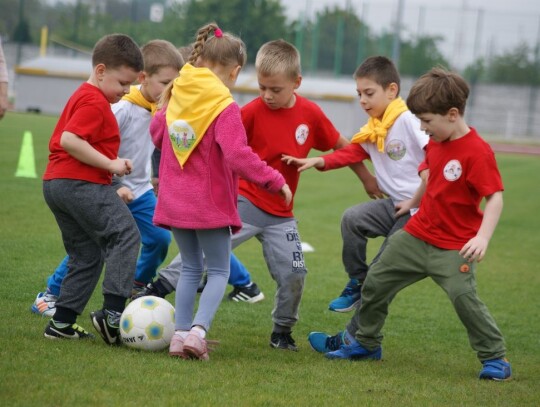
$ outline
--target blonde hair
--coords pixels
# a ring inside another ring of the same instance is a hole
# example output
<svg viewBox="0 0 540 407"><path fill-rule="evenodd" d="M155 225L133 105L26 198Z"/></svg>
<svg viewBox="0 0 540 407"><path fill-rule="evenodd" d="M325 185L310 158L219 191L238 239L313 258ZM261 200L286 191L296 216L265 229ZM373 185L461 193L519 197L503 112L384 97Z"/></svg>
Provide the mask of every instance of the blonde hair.
<svg viewBox="0 0 540 407"><path fill-rule="evenodd" d="M170 67L179 71L184 64L184 59L180 53L174 45L168 41L162 40L151 40L140 48L143 56L144 66L144 70L148 76L156 74L161 68Z"/></svg>
<svg viewBox="0 0 540 407"><path fill-rule="evenodd" d="M265 43L259 50L256 57L255 66L258 74L265 76L272 76L278 74L284 74L288 77L294 80L300 76L301 72L301 67L300 54L295 46L281 39Z"/></svg>
<svg viewBox="0 0 540 407"><path fill-rule="evenodd" d="M222 32L216 23L210 23L198 29L196 40L193 44L193 50L188 61L192 65L196 66L199 59L211 64L218 64L226 67L234 65L244 66L247 59L246 48L243 41L230 33Z"/></svg>

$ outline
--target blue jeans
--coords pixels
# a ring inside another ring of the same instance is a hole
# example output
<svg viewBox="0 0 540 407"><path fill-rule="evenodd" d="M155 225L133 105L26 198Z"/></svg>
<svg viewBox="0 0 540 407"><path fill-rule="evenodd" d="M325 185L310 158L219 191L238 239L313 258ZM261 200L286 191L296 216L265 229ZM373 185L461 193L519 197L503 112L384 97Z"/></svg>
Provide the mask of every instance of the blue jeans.
<svg viewBox="0 0 540 407"><path fill-rule="evenodd" d="M142 247L136 266L135 281L146 284L152 281L156 274L157 269L163 262L167 255L169 245L171 241L171 236L170 232L162 228L153 225L152 220L156 203L156 199L152 189L150 190L129 204L127 205L134 219L141 235ZM47 284L48 291L52 294L58 296L60 292L60 287L64 278L68 271L68 256L66 256L58 266L52 275L48 277Z"/></svg>

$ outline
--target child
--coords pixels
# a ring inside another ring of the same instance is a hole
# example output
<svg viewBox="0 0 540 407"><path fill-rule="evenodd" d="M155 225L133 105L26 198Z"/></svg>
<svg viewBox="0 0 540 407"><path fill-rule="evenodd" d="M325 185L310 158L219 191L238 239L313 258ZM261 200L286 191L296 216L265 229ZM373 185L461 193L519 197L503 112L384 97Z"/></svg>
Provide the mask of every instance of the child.
<svg viewBox="0 0 540 407"><path fill-rule="evenodd" d="M135 273L132 294L139 292L152 280L167 254L171 238L169 232L152 224L156 201L151 182L151 158L154 148L148 129L155 105L166 85L176 77L184 62L178 50L170 42L162 40L152 40L141 48L145 68L138 76L139 86L132 86L129 94L123 97L121 101L112 105L112 110L118 123L121 137L119 156L132 157L134 171L123 177L113 177L113 184L118 194L127 205L137 224L142 240L142 246ZM62 281L68 270L68 257L66 257L48 279L46 292L39 293L31 309L35 313L51 317L55 311L55 302L59 294Z"/></svg>
<svg viewBox="0 0 540 407"><path fill-rule="evenodd" d="M282 159L289 164L294 164L302 171L314 166L323 171L342 167L368 158L372 160L378 184L388 197L378 196L373 197L383 198L356 205L346 210L341 220L341 229L343 241L342 260L349 280L340 297L330 302L329 309L338 312L346 312L352 310L361 301L361 287L366 277L368 266L366 259L367 239L382 236L386 238L371 264L377 261L385 247L388 237L403 226L417 209L402 208L402 202L412 198L420 183L417 170L418 166L424 159L424 148L428 141L428 136L420 128L419 120L409 112L405 103L399 96L400 88L400 77L394 64L387 57L375 56L367 59L358 67L354 75L361 106L370 117L369 121L352 139L352 144L329 155L304 159L286 156ZM309 338L311 346L318 351L329 351L326 345L327 335L314 333ZM357 328L353 326L347 330L353 334Z"/></svg>
<svg viewBox="0 0 540 407"><path fill-rule="evenodd" d="M476 293L476 263L483 259L502 210L503 202L503 185L492 150L464 120L463 116L469 91L468 84L458 75L435 67L414 84L407 99L407 103L412 112L420 119L422 128L429 134L431 139L427 147L425 165L429 170L429 177L419 210L404 227L390 238L386 249L368 273L362 292L363 300L354 317L358 327L354 339L337 350L326 354L326 358L356 360L381 359L382 330L391 300L402 289L429 276L447 293L468 334L470 343L483 365L479 379L504 380L511 378L511 365L505 358L506 351L502 335L491 315ZM481 198L485 198L484 214L480 209ZM420 193L413 198L413 204L419 199Z"/></svg>
<svg viewBox="0 0 540 407"><path fill-rule="evenodd" d="M294 194L299 180L299 172L280 161L283 154L306 157L312 148L322 151L341 148L349 144L348 140L340 135L318 106L295 93L301 82L299 51L292 45L282 40L265 43L256 56L256 67L261 96L242 108L242 120L247 132L249 145L260 157L284 175ZM277 284L274 309L272 313L273 329L270 339L270 346L277 349L298 351L291 334L292 328L298 320L298 311L302 295L306 271L301 243L291 205L285 204L278 198L243 178L240 182L238 208L243 226L241 231L232 238L233 248L254 236L262 243L265 260L271 275ZM370 174L361 162L352 168L360 178ZM250 295L240 290L240 284L229 296L238 296L240 300L248 300ZM168 272L168 281L179 275ZM246 272L245 281L250 282L250 276Z"/></svg>
<svg viewBox="0 0 540 407"><path fill-rule="evenodd" d="M248 147L238 105L233 100L229 89L233 86L246 60L245 46L241 40L228 33L223 33L216 24L212 23L199 29L190 60L182 69L179 76L167 90L161 107L152 122L150 130L156 147L161 150L159 197L153 222L160 226L170 228L181 252L183 263L177 287L175 320L177 329L170 343L169 355L182 358L209 359L206 335L224 294L229 274L231 246L231 232L236 233L242 226L236 206L238 175L251 180L272 193L281 192L287 206L292 198L291 191L280 173L267 165ZM197 312L193 315L197 290L203 271L203 251L206 259L208 281L202 292Z"/></svg>
<svg viewBox="0 0 540 407"><path fill-rule="evenodd" d="M130 84L135 81L143 67L143 60L140 49L130 37L120 34L111 34L100 39L95 46L92 55L92 72L88 81L80 86L70 98L60 117L49 143L49 161L44 175L43 189L45 200L55 217L61 231L65 248L69 258L69 271L62 283L54 317L45 328L44 337L52 339L64 338L71 339L93 338L92 334L76 324L77 316L82 313L99 279L104 263L106 268L103 284L103 308L90 314L94 326L108 344L120 344L120 338L118 326L120 317L130 293L140 244L140 236L135 222L129 210L111 185L112 174L123 176L133 170L131 159L118 158L120 139L118 124L109 104L119 101L129 90Z"/></svg>

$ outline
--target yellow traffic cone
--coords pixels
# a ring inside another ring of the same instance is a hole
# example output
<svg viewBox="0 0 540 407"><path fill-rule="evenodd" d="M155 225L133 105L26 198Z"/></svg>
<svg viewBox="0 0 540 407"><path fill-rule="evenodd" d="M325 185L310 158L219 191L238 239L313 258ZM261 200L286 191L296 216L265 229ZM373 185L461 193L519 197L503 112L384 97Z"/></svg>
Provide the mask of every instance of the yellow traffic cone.
<svg viewBox="0 0 540 407"><path fill-rule="evenodd" d="M35 161L33 145L33 140L32 135L30 131L25 131L24 134L23 139L17 170L15 174L16 177L37 178L35 166Z"/></svg>

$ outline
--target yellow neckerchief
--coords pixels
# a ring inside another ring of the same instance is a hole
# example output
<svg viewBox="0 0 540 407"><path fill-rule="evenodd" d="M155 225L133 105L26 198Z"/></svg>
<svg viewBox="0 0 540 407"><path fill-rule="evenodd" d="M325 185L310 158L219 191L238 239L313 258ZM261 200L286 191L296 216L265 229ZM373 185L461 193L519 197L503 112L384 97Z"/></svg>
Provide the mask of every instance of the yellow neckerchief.
<svg viewBox="0 0 540 407"><path fill-rule="evenodd" d="M150 102L145 98L140 90L140 86L130 86L130 92L121 99L125 100L141 107L151 112L153 116L157 108L157 104Z"/></svg>
<svg viewBox="0 0 540 407"><path fill-rule="evenodd" d="M188 63L186 63L175 80L173 86L166 113L166 118L170 139L176 157L182 168L201 140L214 119L228 106L234 102L230 91L214 73L207 68L197 68Z"/></svg>
<svg viewBox="0 0 540 407"><path fill-rule="evenodd" d="M398 97L388 105L383 115L382 121L378 119L370 117L367 124L362 127L359 132L352 137L351 142L354 143L363 143L367 141L372 143L376 143L379 152L384 152L384 143L388 131L398 117L404 112L408 110L408 108L402 98Z"/></svg>

